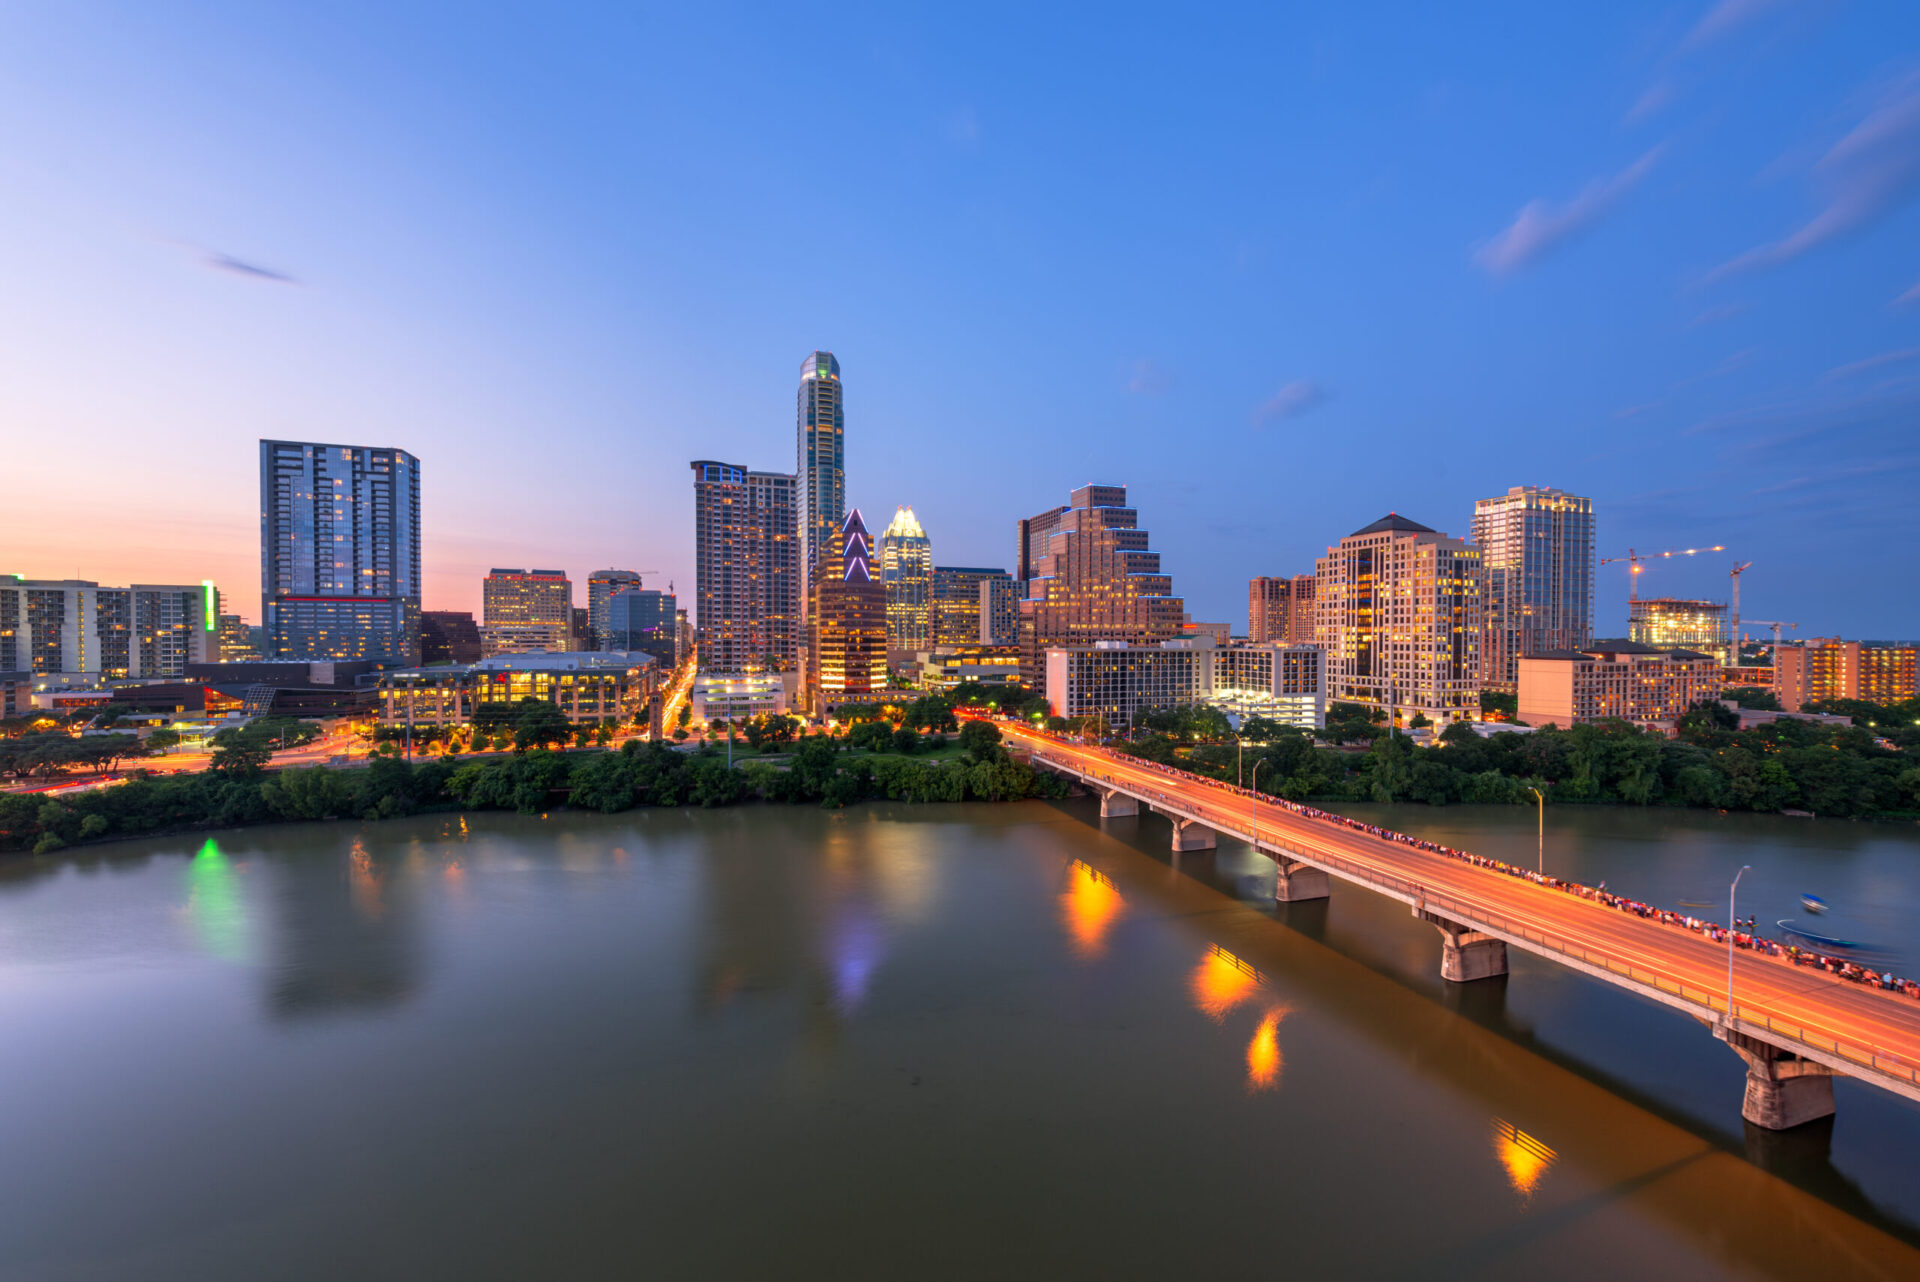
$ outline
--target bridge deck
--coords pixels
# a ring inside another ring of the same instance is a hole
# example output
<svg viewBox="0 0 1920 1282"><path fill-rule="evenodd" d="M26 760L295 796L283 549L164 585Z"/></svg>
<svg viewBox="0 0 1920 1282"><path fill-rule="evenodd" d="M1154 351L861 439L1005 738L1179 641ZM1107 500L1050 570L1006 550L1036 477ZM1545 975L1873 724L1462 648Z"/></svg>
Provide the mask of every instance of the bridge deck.
<svg viewBox="0 0 1920 1282"><path fill-rule="evenodd" d="M1418 849L1263 801L1258 804L1257 844L1508 942L1716 1023L1727 1009L1727 947L1703 936L1443 854ZM1842 980L1823 972L1741 950L1735 958L1734 1026L1744 1033L1920 1101L1920 1001ZM1192 778L1134 758L1052 738L1016 724L1001 728L1032 750L1035 760L1146 801L1156 808L1246 840L1252 831L1254 800L1237 788Z"/></svg>

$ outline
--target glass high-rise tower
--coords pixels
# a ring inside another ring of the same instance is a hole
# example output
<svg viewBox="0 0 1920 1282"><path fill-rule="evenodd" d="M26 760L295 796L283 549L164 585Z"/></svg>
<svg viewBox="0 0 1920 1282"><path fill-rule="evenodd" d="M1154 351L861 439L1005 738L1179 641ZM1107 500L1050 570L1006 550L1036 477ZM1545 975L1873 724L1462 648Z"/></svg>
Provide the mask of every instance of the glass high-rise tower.
<svg viewBox="0 0 1920 1282"><path fill-rule="evenodd" d="M399 449L261 440L260 449L263 619L271 658L361 660L410 665L418 662L421 588L420 553L420 463L412 454Z"/></svg>
<svg viewBox="0 0 1920 1282"><path fill-rule="evenodd" d="M1532 654L1580 650L1593 641L1594 528L1591 500L1550 488L1519 485L1502 496L1476 501L1470 540L1480 549L1485 586L1481 654L1483 688L1516 692L1519 658Z"/></svg>
<svg viewBox="0 0 1920 1282"><path fill-rule="evenodd" d="M802 579L799 596L803 603L810 601L813 564L838 531L846 514L843 389L839 365L831 352L815 351L803 363L797 399L797 441L796 462L799 556Z"/></svg>
<svg viewBox="0 0 1920 1282"><path fill-rule="evenodd" d="M933 559L930 539L910 507L901 506L882 535L880 550L881 575L885 590L889 649L915 652L929 648L933 642L932 609Z"/></svg>

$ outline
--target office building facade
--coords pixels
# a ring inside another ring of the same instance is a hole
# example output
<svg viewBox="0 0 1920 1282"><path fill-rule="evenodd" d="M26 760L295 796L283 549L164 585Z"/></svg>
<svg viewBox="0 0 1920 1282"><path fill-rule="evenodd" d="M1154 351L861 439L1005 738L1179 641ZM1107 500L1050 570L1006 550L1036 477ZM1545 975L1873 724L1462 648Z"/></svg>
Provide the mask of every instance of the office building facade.
<svg viewBox="0 0 1920 1282"><path fill-rule="evenodd" d="M840 704L872 701L886 697L888 688L886 588L874 573L871 540L858 509L851 511L821 551L809 613L805 705L814 716L824 715Z"/></svg>
<svg viewBox="0 0 1920 1282"><path fill-rule="evenodd" d="M378 682L377 714L383 725L423 727L467 725L479 708L491 703L511 704L530 697L553 703L574 726L631 723L647 718L651 698L658 687L658 666L649 654L558 652L484 659L476 664L406 669L383 673Z"/></svg>
<svg viewBox="0 0 1920 1282"><path fill-rule="evenodd" d="M794 475L752 471L735 464L704 460L692 463L695 493L696 624L701 670L720 674L797 671L800 646L800 564L797 525L799 488Z"/></svg>
<svg viewBox="0 0 1920 1282"><path fill-rule="evenodd" d="M262 440L260 450L263 621L270 655L275 658L361 660L401 664L417 663L420 602L420 463L414 456L400 449Z"/></svg>
<svg viewBox="0 0 1920 1282"><path fill-rule="evenodd" d="M886 595L889 650L905 654L923 650L933 643L933 587L934 571L931 540L910 507L898 507L893 519L882 533L878 549L880 574Z"/></svg>
<svg viewBox="0 0 1920 1282"><path fill-rule="evenodd" d="M423 611L421 617L421 664L447 663L460 664L478 663L483 657L482 639L479 627L472 613L461 611Z"/></svg>
<svg viewBox="0 0 1920 1282"><path fill-rule="evenodd" d="M1517 690L1519 657L1532 653L1578 650L1592 640L1594 525L1591 500L1550 488L1517 485L1501 496L1476 501L1470 539L1480 551L1484 586L1481 655L1483 688L1508 692Z"/></svg>
<svg viewBox="0 0 1920 1282"><path fill-rule="evenodd" d="M1479 647L1482 626L1479 554L1477 548L1392 512L1334 544L1315 564L1315 642L1326 654L1328 698L1411 714L1418 713L1441 725L1477 714L1480 676Z"/></svg>
<svg viewBox="0 0 1920 1282"><path fill-rule="evenodd" d="M608 622L607 602L615 591L643 588L641 575L635 571L611 569L592 572L587 579L589 623L594 649L609 649L610 626Z"/></svg>
<svg viewBox="0 0 1920 1282"><path fill-rule="evenodd" d="M1288 577L1260 576L1249 581L1247 640L1254 643L1311 644L1313 640L1313 575L1305 574Z"/></svg>
<svg viewBox="0 0 1920 1282"><path fill-rule="evenodd" d="M646 653L654 657L663 669L672 670L681 659L676 618L678 611L674 595L653 590L629 588L615 593L609 598L607 609L608 628L606 649L634 653Z"/></svg>
<svg viewBox="0 0 1920 1282"><path fill-rule="evenodd" d="M1256 716L1309 731L1324 728L1326 701L1323 656L1317 646L1270 643L1218 646L1208 637L1149 645L1109 642L1050 648L1045 654L1045 691L1052 714L1069 718L1098 716L1112 729L1128 729L1145 712L1182 706L1213 705L1241 719Z"/></svg>
<svg viewBox="0 0 1920 1282"><path fill-rule="evenodd" d="M797 397L796 457L798 553L801 577L798 589L803 610L811 600L812 566L833 539L846 515L844 393L840 368L832 352L815 351L803 363Z"/></svg>
<svg viewBox="0 0 1920 1282"><path fill-rule="evenodd" d="M1148 531L1138 528L1138 511L1128 506L1124 486L1087 485L1073 491L1067 509L1056 516L1044 513L1045 534L1036 534L1030 522L1023 533L1036 542L1022 553L1027 556L1027 594L1020 604L1020 629L1027 680L1037 686L1044 678L1042 655L1051 648L1115 640L1149 645L1182 636L1185 602L1172 594L1171 579L1161 569L1159 554L1151 549Z"/></svg>
<svg viewBox="0 0 1920 1282"><path fill-rule="evenodd" d="M937 566L933 569L931 613L932 643L937 646L1010 645L1016 641L1012 619L1016 619L1012 578L1005 569L977 567ZM1001 639L995 639L995 611L1002 615ZM988 585L996 583L1003 586L997 597Z"/></svg>
<svg viewBox="0 0 1920 1282"><path fill-rule="evenodd" d="M557 625L569 633L573 624L572 585L564 570L546 569L493 568L483 581L483 623L487 626L512 625Z"/></svg>

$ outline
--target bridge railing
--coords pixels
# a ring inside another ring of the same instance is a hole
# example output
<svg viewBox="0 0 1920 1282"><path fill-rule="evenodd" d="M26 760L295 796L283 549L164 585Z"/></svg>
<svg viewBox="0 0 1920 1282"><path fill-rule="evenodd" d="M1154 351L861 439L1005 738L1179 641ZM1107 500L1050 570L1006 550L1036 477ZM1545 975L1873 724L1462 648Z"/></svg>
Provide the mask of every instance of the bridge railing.
<svg viewBox="0 0 1920 1282"><path fill-rule="evenodd" d="M1315 845L1311 851L1294 849L1293 853L1340 873L1346 879L1379 888L1461 924L1480 927L1606 971L1697 1006L1710 1015L1728 1014L1727 994L1688 985L1663 972L1622 962L1609 954L1535 928L1430 888L1411 878L1384 873ZM1751 1028L1763 1028L1774 1035L1920 1088L1920 1066L1903 1055L1848 1041L1803 1023L1778 1019L1766 1010L1734 1002L1731 1017ZM1046 764L1123 789L1121 782L1035 746L1031 754ZM1185 806L1194 819L1219 829L1222 821ZM1181 806L1183 800L1170 793L1155 794L1169 807ZM1289 849L1286 843L1260 836L1255 842ZM1188 786L1186 781L1167 780L1171 787ZM1241 836L1228 822L1227 830Z"/></svg>

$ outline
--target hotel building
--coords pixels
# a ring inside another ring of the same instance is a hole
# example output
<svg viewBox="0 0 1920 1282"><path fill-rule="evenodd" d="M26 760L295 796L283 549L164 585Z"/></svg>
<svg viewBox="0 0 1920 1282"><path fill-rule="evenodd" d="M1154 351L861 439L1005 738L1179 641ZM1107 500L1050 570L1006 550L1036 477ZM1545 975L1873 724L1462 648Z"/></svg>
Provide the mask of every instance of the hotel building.
<svg viewBox="0 0 1920 1282"><path fill-rule="evenodd" d="M1725 667L1733 663L1728 636L1728 606L1710 601L1667 598L1642 598L1629 602L1629 639L1635 643L1661 649L1683 648L1711 655Z"/></svg>
<svg viewBox="0 0 1920 1282"><path fill-rule="evenodd" d="M1326 653L1328 698L1408 714L1421 713L1440 725L1477 714L1480 675L1481 589L1478 548L1392 513L1342 539L1317 561L1315 580L1316 643Z"/></svg>
<svg viewBox="0 0 1920 1282"><path fill-rule="evenodd" d="M823 716L843 703L870 702L885 698L888 692L886 589L873 572L870 538L858 509L851 511L821 551L813 582L813 598L809 610L805 706L812 715Z"/></svg>
<svg viewBox="0 0 1920 1282"><path fill-rule="evenodd" d="M885 591L889 649L900 654L923 650L933 643L933 602L934 572L931 541L910 507L901 506L880 538L879 549L880 572Z"/></svg>
<svg viewBox="0 0 1920 1282"><path fill-rule="evenodd" d="M751 471L739 465L705 460L692 463L695 494L696 615L702 671L728 675L756 671L795 671L799 661L801 576L796 522L798 485L792 474Z"/></svg>
<svg viewBox="0 0 1920 1282"><path fill-rule="evenodd" d="M559 625L566 633L572 630L572 607L571 583L563 570L542 569L494 568L483 581L483 624L489 627L501 625Z"/></svg>
<svg viewBox="0 0 1920 1282"><path fill-rule="evenodd" d="M1483 688L1511 692L1517 689L1518 659L1524 654L1576 650L1592 641L1594 530L1591 500L1549 488L1517 485L1502 496L1476 501L1470 539L1480 552L1484 584L1481 677Z"/></svg>
<svg viewBox="0 0 1920 1282"><path fill-rule="evenodd" d="M1719 698L1719 663L1711 656L1688 650L1656 648L1628 641L1601 640L1580 649L1522 656L1518 665L1518 720L1533 728L1552 726L1561 728L1613 719L1629 722L1640 729L1671 733L1679 718L1698 702Z"/></svg>
<svg viewBox="0 0 1920 1282"><path fill-rule="evenodd" d="M1893 642L1847 642L1833 637L1780 645L1774 649L1774 689L1783 709L1797 713L1805 704L1845 698L1876 703L1892 703L1920 697L1920 644Z"/></svg>
<svg viewBox="0 0 1920 1282"><path fill-rule="evenodd" d="M1020 604L1020 632L1026 681L1035 686L1045 679L1043 654L1049 649L1108 641L1150 645L1182 636L1185 602L1172 594L1171 580L1161 569L1159 554L1151 549L1149 532L1139 528L1137 511L1129 506L1124 486L1088 485L1072 491L1068 508L1033 519L1046 524L1044 534L1032 534L1032 523L1022 523L1025 565L1027 594Z"/></svg>
<svg viewBox="0 0 1920 1282"><path fill-rule="evenodd" d="M362 660L398 664L417 663L420 602L420 463L414 456L400 449L261 440L260 453L263 618L270 658L302 660Z"/></svg>

